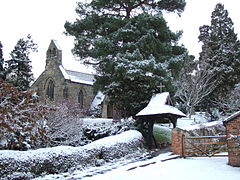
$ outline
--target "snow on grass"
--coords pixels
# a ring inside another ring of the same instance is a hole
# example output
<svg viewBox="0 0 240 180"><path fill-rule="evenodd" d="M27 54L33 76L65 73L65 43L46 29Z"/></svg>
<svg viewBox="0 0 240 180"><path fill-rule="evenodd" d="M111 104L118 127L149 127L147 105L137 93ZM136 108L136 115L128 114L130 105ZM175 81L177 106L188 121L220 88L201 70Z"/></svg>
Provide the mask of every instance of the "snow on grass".
<svg viewBox="0 0 240 180"><path fill-rule="evenodd" d="M176 155L171 155L171 153L164 153L154 158L149 160L136 162L123 166L121 164L117 164L113 167L107 166L103 166L96 169L91 168L87 170L83 171L74 171L74 172L55 175L49 175L42 178L38 178L38 180L43 179L73 179L96 180L134 180L132 179L144 180L148 179L155 180L239 180L240 174L240 168L232 167L227 164L227 157L216 157L210 158L206 157L179 159L174 159L166 161L161 162L163 160L176 157Z"/></svg>
<svg viewBox="0 0 240 180"><path fill-rule="evenodd" d="M227 157L201 158L197 158L177 159L161 162L161 160L167 158L169 155L169 153L163 154L149 161L145 162L145 165L151 164L145 167L143 162L128 165L109 172L84 179L89 180L104 180L108 179L115 180L130 180L134 179L143 180L149 179L154 180L215 180L239 180L240 176L240 168L235 168L227 165Z"/></svg>

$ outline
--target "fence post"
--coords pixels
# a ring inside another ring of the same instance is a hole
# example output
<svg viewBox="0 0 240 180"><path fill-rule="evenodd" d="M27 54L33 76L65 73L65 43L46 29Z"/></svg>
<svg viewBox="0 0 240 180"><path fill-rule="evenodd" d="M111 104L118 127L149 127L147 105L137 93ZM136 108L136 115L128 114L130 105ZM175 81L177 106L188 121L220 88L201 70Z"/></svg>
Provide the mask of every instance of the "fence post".
<svg viewBox="0 0 240 180"><path fill-rule="evenodd" d="M182 157L185 158L185 134L183 132L182 137L182 143L181 141L182 147Z"/></svg>

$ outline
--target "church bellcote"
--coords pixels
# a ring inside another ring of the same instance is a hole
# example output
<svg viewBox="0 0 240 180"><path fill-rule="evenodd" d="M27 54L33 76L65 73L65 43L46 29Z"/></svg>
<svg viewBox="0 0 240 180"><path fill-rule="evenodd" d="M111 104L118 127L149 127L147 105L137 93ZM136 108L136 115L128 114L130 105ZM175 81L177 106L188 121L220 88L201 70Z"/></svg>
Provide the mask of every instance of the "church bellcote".
<svg viewBox="0 0 240 180"><path fill-rule="evenodd" d="M46 67L50 65L51 64L62 65L62 51L55 40L51 40L51 42L47 51L46 56Z"/></svg>

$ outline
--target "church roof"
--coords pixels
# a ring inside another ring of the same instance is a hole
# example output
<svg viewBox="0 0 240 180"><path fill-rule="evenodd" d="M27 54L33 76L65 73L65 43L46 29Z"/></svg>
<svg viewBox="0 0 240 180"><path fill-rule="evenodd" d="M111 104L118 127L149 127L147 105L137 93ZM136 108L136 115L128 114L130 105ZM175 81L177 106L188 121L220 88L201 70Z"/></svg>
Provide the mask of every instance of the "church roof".
<svg viewBox="0 0 240 180"><path fill-rule="evenodd" d="M142 110L135 116L142 116L155 115L159 115L170 114L175 115L181 117L185 117L186 115L176 108L170 105L166 104L169 97L170 96L168 92L162 92L164 93L159 93L154 95L151 99L148 105Z"/></svg>
<svg viewBox="0 0 240 180"><path fill-rule="evenodd" d="M100 105L101 105L104 100L105 96L101 91L98 91L97 95L95 96L91 105L91 109L93 110L99 106Z"/></svg>
<svg viewBox="0 0 240 180"><path fill-rule="evenodd" d="M94 75L92 74L91 74L75 71L63 69L65 68L61 65L59 67L63 75L66 80L70 80L72 82L84 84L90 85L94 85L93 84L95 81Z"/></svg>
<svg viewBox="0 0 240 180"><path fill-rule="evenodd" d="M51 43L49 44L53 43L59 51L60 49L61 51L61 48L58 44L56 40L51 40Z"/></svg>

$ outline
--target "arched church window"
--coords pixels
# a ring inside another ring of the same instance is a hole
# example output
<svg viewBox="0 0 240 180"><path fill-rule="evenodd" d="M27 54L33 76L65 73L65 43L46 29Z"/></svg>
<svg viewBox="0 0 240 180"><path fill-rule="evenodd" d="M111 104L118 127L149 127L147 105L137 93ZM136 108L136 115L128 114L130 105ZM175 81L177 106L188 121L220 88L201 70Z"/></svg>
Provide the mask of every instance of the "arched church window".
<svg viewBox="0 0 240 180"><path fill-rule="evenodd" d="M66 86L63 90L63 98L66 99L68 98L68 88Z"/></svg>
<svg viewBox="0 0 240 180"><path fill-rule="evenodd" d="M46 95L48 99L49 98L50 100L54 100L54 82L55 81L51 80L48 82Z"/></svg>
<svg viewBox="0 0 240 180"><path fill-rule="evenodd" d="M51 53L52 53L50 48L47 52L47 57L51 57Z"/></svg>
<svg viewBox="0 0 240 180"><path fill-rule="evenodd" d="M57 55L57 51L56 48L53 48L52 53L52 57L55 57Z"/></svg>
<svg viewBox="0 0 240 180"><path fill-rule="evenodd" d="M81 89L78 94L78 102L81 108L83 108L83 100L84 96L83 95L83 91Z"/></svg>

